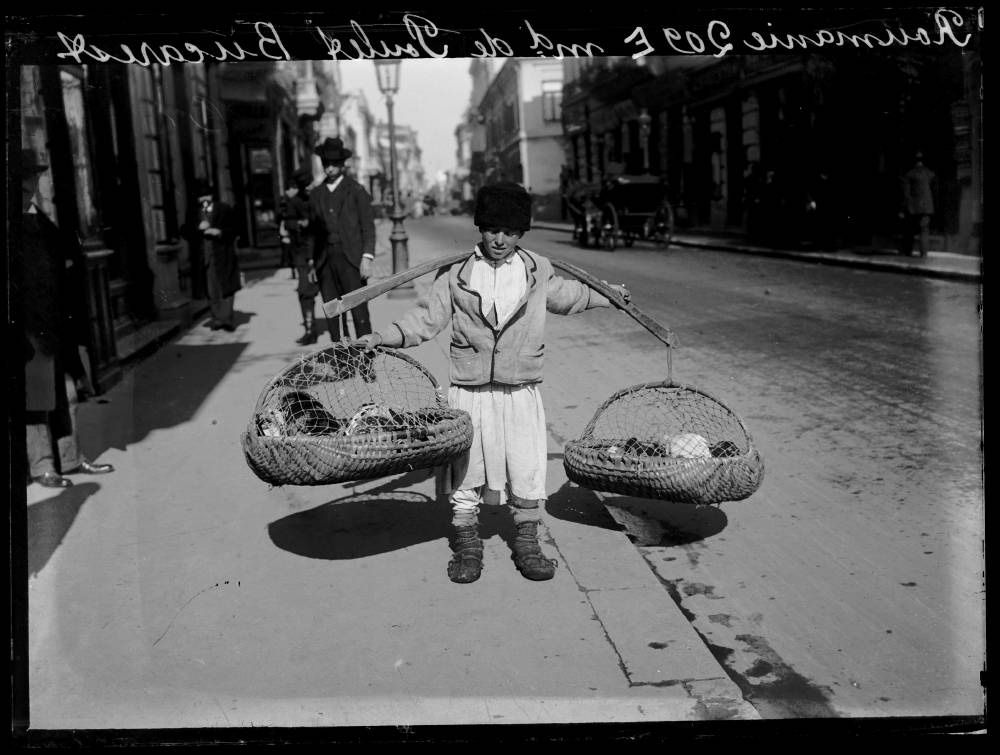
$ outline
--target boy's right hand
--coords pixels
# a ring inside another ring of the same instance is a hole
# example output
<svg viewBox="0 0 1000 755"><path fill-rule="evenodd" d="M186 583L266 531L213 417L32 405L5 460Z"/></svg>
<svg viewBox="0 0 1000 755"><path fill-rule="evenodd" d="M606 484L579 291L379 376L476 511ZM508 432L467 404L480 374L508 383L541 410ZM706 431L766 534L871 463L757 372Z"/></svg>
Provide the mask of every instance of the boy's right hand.
<svg viewBox="0 0 1000 755"><path fill-rule="evenodd" d="M373 333L362 336L355 341L355 345L360 347L366 352L372 351L379 345L383 344L383 338L381 334L377 332L373 332Z"/></svg>

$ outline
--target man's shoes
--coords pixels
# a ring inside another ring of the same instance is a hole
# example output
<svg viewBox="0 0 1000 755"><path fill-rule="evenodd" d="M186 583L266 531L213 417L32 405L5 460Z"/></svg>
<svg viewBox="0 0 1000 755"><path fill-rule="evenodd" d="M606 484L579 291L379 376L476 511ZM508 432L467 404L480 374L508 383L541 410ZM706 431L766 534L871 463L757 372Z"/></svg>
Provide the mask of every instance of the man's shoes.
<svg viewBox="0 0 1000 755"><path fill-rule="evenodd" d="M32 479L36 482L43 486L51 488L67 488L73 486L73 481L54 472L46 472L39 476Z"/></svg>
<svg viewBox="0 0 1000 755"><path fill-rule="evenodd" d="M308 345L315 344L318 340L318 334L314 331L307 331L304 335L297 339L296 338L296 343L300 345Z"/></svg>
<svg viewBox="0 0 1000 755"><path fill-rule="evenodd" d="M204 326L213 330L217 330L222 326L215 320L209 320L204 323Z"/></svg>
<svg viewBox="0 0 1000 755"><path fill-rule="evenodd" d="M227 332L234 332L236 328L235 324L228 323L221 324L217 327Z"/></svg>
<svg viewBox="0 0 1000 755"><path fill-rule="evenodd" d="M114 471L114 467L110 464L95 464L88 461L84 460L76 471L88 474L106 474Z"/></svg>

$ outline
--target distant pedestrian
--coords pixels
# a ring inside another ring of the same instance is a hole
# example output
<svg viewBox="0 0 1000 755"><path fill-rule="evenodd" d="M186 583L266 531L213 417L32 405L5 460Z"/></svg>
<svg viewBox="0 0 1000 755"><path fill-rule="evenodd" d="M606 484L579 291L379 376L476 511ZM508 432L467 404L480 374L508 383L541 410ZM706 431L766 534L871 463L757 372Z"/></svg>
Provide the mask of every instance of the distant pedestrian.
<svg viewBox="0 0 1000 755"><path fill-rule="evenodd" d="M294 267L293 277L297 279L297 295L304 329L304 333L296 342L301 345L308 345L316 343L318 336L315 314L315 298L319 291L317 283L309 279L310 263L313 252L312 240L308 233L310 211L307 192L309 186L312 182L312 171L307 168L301 168L294 173L279 206L279 232L283 246L287 247Z"/></svg>
<svg viewBox="0 0 1000 755"><path fill-rule="evenodd" d="M364 286L372 274L375 243L375 228L371 197L359 183L345 173L344 163L352 154L339 138L328 138L314 149L323 164L324 182L309 193L310 226L314 247L308 279L318 285L324 301L329 301ZM362 304L351 310L356 338L372 333L367 303ZM341 338L339 318L326 318L331 341L337 342Z"/></svg>
<svg viewBox="0 0 1000 755"><path fill-rule="evenodd" d="M829 172L826 168L820 168L813 177L808 187L806 201L806 216L807 230L815 247L824 251L833 251L836 247L840 236L838 225L840 221L837 199Z"/></svg>
<svg viewBox="0 0 1000 755"><path fill-rule="evenodd" d="M235 241L238 233L235 211L227 204L218 200L214 187L205 180L197 182L195 193L196 204L189 212L187 220L181 230L191 245L199 247L206 274L206 282L211 314L206 326L214 330L221 329L230 332L235 331L234 312L234 295L242 286Z"/></svg>
<svg viewBox="0 0 1000 755"><path fill-rule="evenodd" d="M485 185L477 195L474 220L481 238L466 260L440 270L426 298L387 329L364 337L365 346L411 347L427 341L451 325L449 404L471 414L474 432L472 447L455 466L457 486L449 499L453 510L452 558L446 571L453 582L466 583L479 579L482 567L483 544L478 531L478 510L485 497L507 497L517 530L512 547L515 566L529 580L545 580L553 578L555 562L542 555L538 540L541 501L546 498L547 432L541 392L546 312L573 314L610 305L608 299L581 283L556 276L548 259L518 245L530 227L531 199L527 191L512 182Z"/></svg>
<svg viewBox="0 0 1000 755"><path fill-rule="evenodd" d="M40 176L48 167L33 150L24 149L21 160L23 209L21 239L13 245L12 260L19 270L24 318L24 348L26 445L30 479L46 487L65 488L74 484L65 475L74 473L101 474L113 472L112 464L92 464L80 451L76 417L79 400L94 392L79 354L85 341L89 319L84 297L84 258L77 234L59 227L45 215L35 202Z"/></svg>
<svg viewBox="0 0 1000 755"><path fill-rule="evenodd" d="M936 175L924 165L922 152L915 152L913 167L901 177L901 206L899 217L903 224L899 253L904 256L910 256L913 252L914 236L919 236L919 256L925 257L928 251L930 222L935 210L934 195Z"/></svg>

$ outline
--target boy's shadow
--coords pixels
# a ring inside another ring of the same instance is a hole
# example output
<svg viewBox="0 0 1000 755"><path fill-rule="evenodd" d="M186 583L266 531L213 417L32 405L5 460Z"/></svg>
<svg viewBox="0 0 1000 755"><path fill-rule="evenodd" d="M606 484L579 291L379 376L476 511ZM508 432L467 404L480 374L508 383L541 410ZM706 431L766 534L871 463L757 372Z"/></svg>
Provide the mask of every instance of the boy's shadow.
<svg viewBox="0 0 1000 755"><path fill-rule="evenodd" d="M309 510L291 514L270 524L267 531L273 543L284 550L308 558L335 560L363 558L441 539L446 540L452 531L452 511L447 499L437 499L422 493L407 491L402 489L427 479L428 470L417 470L377 488L331 501ZM479 510L479 533L484 542L497 535L511 548L516 535L512 512L508 506L485 503Z"/></svg>
<svg viewBox="0 0 1000 755"><path fill-rule="evenodd" d="M683 545L707 539L723 531L728 523L725 513L718 506L704 506L660 500L605 494L603 501L592 491L568 482L548 500L547 512L555 518L577 523L624 531L635 545L666 547Z"/></svg>

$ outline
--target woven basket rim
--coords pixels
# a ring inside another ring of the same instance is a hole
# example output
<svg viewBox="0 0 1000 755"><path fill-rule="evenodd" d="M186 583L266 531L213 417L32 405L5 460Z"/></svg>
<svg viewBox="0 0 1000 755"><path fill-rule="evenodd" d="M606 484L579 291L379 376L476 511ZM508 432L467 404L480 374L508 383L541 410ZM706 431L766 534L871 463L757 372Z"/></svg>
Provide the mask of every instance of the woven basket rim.
<svg viewBox="0 0 1000 755"><path fill-rule="evenodd" d="M752 436L739 414L716 396L696 386L671 380L661 380L642 383L623 388L613 394L599 406L577 442L592 438L594 430L600 417L604 410L620 398L628 394L652 388L673 388L691 392L702 396L714 402L724 409L738 424L745 435L750 449L754 447Z"/></svg>
<svg viewBox="0 0 1000 755"><path fill-rule="evenodd" d="M302 364L315 358L320 354L351 350L360 351L362 347L344 343L335 343L321 349L313 351L303 355L280 370L275 376L271 378L259 393L253 412L253 416L259 415L263 405L271 390L289 373L296 369L300 369ZM425 408L446 408L441 391L440 385L434 376L423 364L401 351L381 346L376 346L373 351L384 354L388 357L396 358L414 367L427 378L438 397L438 402L437 406Z"/></svg>

